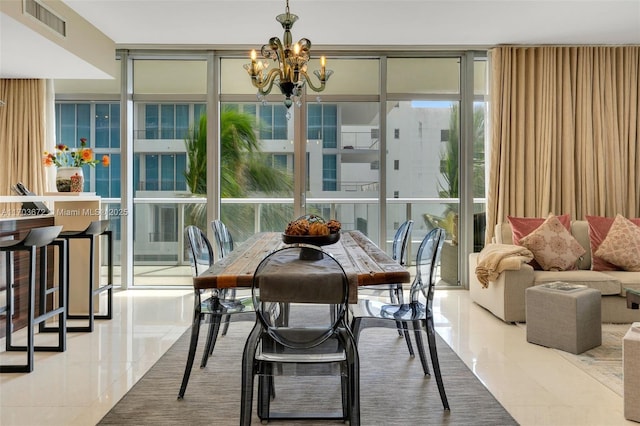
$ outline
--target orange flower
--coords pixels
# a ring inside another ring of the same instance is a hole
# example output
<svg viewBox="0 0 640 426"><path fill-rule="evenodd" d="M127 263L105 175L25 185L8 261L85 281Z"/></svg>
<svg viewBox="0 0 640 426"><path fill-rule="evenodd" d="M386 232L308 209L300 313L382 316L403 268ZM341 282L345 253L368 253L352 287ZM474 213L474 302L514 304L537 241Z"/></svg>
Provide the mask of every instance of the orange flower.
<svg viewBox="0 0 640 426"><path fill-rule="evenodd" d="M104 167L106 167L110 165L110 157L108 155L104 155L102 158L102 163Z"/></svg>
<svg viewBox="0 0 640 426"><path fill-rule="evenodd" d="M98 163L102 163L105 167L109 165L110 160L107 156L103 156L102 161L95 159L93 149L86 147L87 143L87 138L80 138L81 147L79 148L70 149L66 144L57 144L53 153L45 151L43 153L42 162L45 166L68 167L82 167L86 165L93 167Z"/></svg>
<svg viewBox="0 0 640 426"><path fill-rule="evenodd" d="M87 162L91 161L93 157L93 153L92 149L88 148L87 148L80 150L80 156L82 160Z"/></svg>

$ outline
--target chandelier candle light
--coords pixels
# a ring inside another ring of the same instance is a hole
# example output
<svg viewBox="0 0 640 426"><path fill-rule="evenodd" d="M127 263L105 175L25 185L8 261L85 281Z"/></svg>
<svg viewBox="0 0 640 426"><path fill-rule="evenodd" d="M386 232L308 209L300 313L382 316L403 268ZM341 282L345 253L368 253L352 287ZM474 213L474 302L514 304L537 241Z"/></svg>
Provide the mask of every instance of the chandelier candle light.
<svg viewBox="0 0 640 426"><path fill-rule="evenodd" d="M326 82L333 72L325 68L326 63L324 55L321 59L321 69L313 71L320 81L320 86L314 86L307 73L307 64L311 47L311 41L305 38L300 39L297 43L292 46L292 36L290 31L299 16L289 13L289 1L287 0L285 13L279 15L275 18L283 27L284 33L282 42L278 37L272 37L268 43L262 46L261 53L264 58L278 61L278 68L274 68L267 72L268 62L257 59L256 50L251 50L251 63L243 65L251 77L252 84L258 89L258 96L263 97L271 92L274 83L278 85L283 95L285 95L284 105L288 108L301 96L306 82L314 92L324 91Z"/></svg>

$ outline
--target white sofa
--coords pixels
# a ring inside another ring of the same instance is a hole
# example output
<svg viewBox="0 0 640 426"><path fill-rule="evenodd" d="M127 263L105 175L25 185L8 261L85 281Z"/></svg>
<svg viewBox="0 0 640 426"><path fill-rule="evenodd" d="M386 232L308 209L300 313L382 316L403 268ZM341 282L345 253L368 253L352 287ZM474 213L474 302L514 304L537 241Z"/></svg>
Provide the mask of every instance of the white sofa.
<svg viewBox="0 0 640 426"><path fill-rule="evenodd" d="M631 310L626 307L625 288L640 289L640 272L616 271L591 271L591 256L587 221L573 221L571 225L571 233L587 252L578 262L578 269L570 271L546 271L534 270L529 264L523 264L519 270L503 271L496 281L490 281L487 288L483 288L475 273L479 253L470 253L469 266L469 289L471 298L474 302L490 311L496 316L506 322L525 322L525 290L529 287L556 281L561 281L584 285L599 290L602 294L602 322L611 323L628 323L640 321L640 310ZM495 226L495 243L512 244L512 232L509 222Z"/></svg>

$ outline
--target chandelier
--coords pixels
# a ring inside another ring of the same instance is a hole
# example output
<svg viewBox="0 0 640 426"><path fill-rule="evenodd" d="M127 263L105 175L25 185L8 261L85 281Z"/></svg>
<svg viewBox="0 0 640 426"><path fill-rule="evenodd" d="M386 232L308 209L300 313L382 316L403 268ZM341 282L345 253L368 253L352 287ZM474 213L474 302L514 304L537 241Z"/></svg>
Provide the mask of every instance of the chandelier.
<svg viewBox="0 0 640 426"><path fill-rule="evenodd" d="M251 63L243 65L251 77L251 82L258 90L258 97L261 98L270 93L275 83L280 89L281 93L285 96L284 104L288 109L300 97L306 84L315 92L322 92L325 88L325 84L333 72L325 69L325 57L321 56L321 69L313 71L319 80L319 87L313 84L307 73L307 64L311 47L311 41L305 38L292 45L292 36L290 31L299 16L289 13L289 1L287 0L285 13L279 15L275 18L283 27L284 33L282 42L278 37L272 37L267 44L262 46L261 53L264 58L277 61L279 67L266 71L270 63L256 59L256 50L251 50Z"/></svg>

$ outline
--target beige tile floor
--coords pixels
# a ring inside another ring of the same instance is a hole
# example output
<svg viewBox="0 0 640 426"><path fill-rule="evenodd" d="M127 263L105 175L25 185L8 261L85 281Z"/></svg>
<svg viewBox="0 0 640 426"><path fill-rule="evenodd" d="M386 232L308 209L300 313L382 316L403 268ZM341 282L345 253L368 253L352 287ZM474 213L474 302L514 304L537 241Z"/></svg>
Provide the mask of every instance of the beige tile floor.
<svg viewBox="0 0 640 426"><path fill-rule="evenodd" d="M28 374L0 374L0 424L4 426L21 425L94 425L127 392L186 329L190 323L192 308L192 296L189 290L128 290L115 293L115 318L110 321L99 321L93 333L69 333L68 350L63 353L36 353L35 372ZM622 398L568 362L554 351L527 343L523 328L505 324L471 302L466 290L438 290L435 301L437 330L470 368L521 425L639 425L624 420ZM0 353L0 362L6 363L14 354ZM0 348L4 348L4 342L0 341Z"/></svg>

